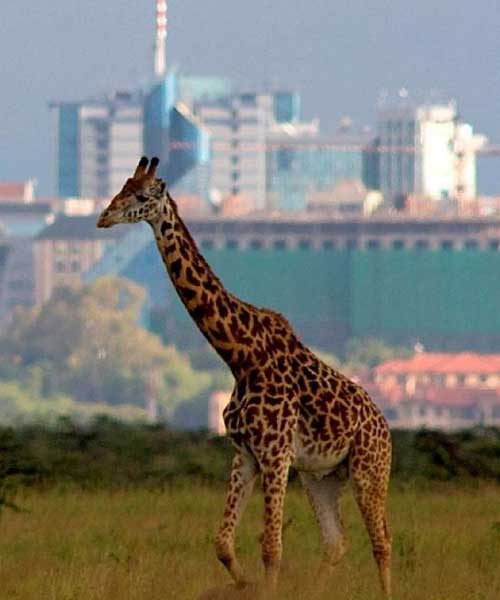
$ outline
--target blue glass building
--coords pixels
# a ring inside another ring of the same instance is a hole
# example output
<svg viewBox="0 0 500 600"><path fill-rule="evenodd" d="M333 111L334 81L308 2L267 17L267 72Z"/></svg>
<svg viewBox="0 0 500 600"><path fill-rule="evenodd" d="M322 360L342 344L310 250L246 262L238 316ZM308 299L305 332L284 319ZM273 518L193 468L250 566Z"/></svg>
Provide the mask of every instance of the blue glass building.
<svg viewBox="0 0 500 600"><path fill-rule="evenodd" d="M276 92L273 94L274 110L274 118L277 123L298 123L300 119L301 105L301 100L300 95L296 92L287 92Z"/></svg>
<svg viewBox="0 0 500 600"><path fill-rule="evenodd" d="M57 138L56 142L57 146L56 151L58 158L56 168L56 193L58 197L78 197L80 194L80 187L79 172L80 168L79 149L80 127L79 117L80 105L75 103L67 103L58 105L57 120Z"/></svg>
<svg viewBox="0 0 500 600"><path fill-rule="evenodd" d="M172 72L165 79L153 86L149 93L145 96L144 115L144 128L143 133L144 153L149 156L158 156L161 161L159 169L159 173L161 177L166 177L166 167L169 159L170 141L170 126L172 114L177 98L177 79L176 74Z"/></svg>
<svg viewBox="0 0 500 600"><path fill-rule="evenodd" d="M194 114L192 110L193 103L204 100L211 100L230 93L230 84L227 79L214 77L181 76L172 71L160 82L155 85L146 97L144 116L144 154L158 156L161 161L159 174L166 179L174 192L181 194L190 194L204 197L208 194L211 153L211 137L208 131Z"/></svg>
<svg viewBox="0 0 500 600"><path fill-rule="evenodd" d="M292 138L273 141L269 144L267 160L267 191L270 208L284 212L304 211L313 194L331 191L338 183L348 180L359 180L366 184L366 176L373 173L366 164L366 158L373 155L365 155L365 139L328 138L309 137L300 139Z"/></svg>

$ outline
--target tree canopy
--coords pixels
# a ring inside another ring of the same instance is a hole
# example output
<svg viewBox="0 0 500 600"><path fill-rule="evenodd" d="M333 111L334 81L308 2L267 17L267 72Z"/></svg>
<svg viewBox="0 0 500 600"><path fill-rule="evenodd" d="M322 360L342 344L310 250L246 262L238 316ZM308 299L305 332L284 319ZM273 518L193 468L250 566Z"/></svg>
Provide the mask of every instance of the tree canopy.
<svg viewBox="0 0 500 600"><path fill-rule="evenodd" d="M179 404L209 393L215 382L214 376L208 372L194 370L188 357L171 346L166 346L140 323L146 294L144 290L130 281L108 276L82 288L59 288L45 305L37 309L16 311L7 330L0 340L0 351L6 364L3 368L3 379L9 379L9 368L21 371L26 385L34 373L38 373L39 393L47 395L66 394L80 402L110 405L134 405L144 407L148 395L156 394L161 411L167 418L172 415Z"/></svg>

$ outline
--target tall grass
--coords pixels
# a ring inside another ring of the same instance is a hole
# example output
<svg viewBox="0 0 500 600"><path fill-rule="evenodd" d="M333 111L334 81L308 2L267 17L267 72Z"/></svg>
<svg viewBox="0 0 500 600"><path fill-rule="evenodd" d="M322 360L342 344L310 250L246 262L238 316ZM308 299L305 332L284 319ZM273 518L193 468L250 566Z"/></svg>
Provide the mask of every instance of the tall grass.
<svg viewBox="0 0 500 600"><path fill-rule="evenodd" d="M178 487L171 485L163 490L130 489L85 491L56 487L45 490L21 490L16 500L27 512L4 511L0 525L0 598L26 600L156 600L197 598L204 590L229 584L228 576L215 559L212 540L223 509L224 488L185 483ZM423 487L395 486L390 495L390 516L394 542L394 598L404 600L498 600L500 596L500 515L499 488L493 484L467 487L441 483ZM293 521L284 534L284 556L279 596L286 599L317 598L351 600L367 600L377 597L376 571L365 531L352 497L347 492L343 505L350 548L324 593L315 596L315 576L319 553L319 533L302 490L293 484L287 496L286 518ZM247 570L256 580L262 577L258 539L261 529L262 499L256 492L239 530L238 551Z"/></svg>

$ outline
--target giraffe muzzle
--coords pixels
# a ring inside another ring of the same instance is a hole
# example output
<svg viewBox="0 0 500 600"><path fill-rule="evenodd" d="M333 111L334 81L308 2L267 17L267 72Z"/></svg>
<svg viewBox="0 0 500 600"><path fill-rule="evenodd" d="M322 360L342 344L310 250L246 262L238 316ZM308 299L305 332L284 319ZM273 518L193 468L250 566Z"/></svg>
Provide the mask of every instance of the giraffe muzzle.
<svg viewBox="0 0 500 600"><path fill-rule="evenodd" d="M113 224L109 217L109 215L105 212L100 215L100 216L97 222L97 227L100 228L110 228Z"/></svg>

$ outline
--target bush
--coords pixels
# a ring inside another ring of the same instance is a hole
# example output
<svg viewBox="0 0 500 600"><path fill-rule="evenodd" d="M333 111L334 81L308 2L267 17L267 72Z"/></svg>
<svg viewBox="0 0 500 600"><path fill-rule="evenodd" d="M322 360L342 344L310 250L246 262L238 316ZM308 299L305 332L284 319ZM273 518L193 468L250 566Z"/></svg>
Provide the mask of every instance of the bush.
<svg viewBox="0 0 500 600"><path fill-rule="evenodd" d="M86 488L142 486L160 488L171 482L184 478L213 483L221 483L227 480L234 451L228 439L211 437L205 432L184 433L172 430L165 426L128 424L102 416L87 426L77 425L67 418L50 427L36 425L13 428L0 428L0 490L14 482L24 485L52 485L65 483ZM437 432L409 432L397 431L393 433L394 447L393 480L398 481L417 481L421 480L462 481L470 479L500 481L500 430L491 429L452 434Z"/></svg>

